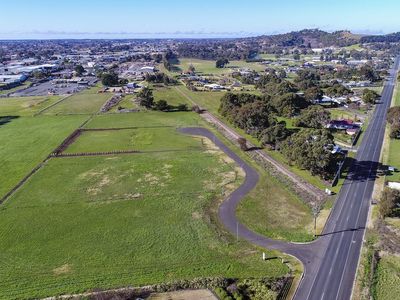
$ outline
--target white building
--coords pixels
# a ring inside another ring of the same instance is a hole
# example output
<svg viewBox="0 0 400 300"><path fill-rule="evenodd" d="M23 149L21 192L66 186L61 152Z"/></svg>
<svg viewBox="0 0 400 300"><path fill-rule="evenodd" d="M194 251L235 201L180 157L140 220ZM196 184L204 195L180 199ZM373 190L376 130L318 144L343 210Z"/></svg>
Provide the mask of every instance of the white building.
<svg viewBox="0 0 400 300"><path fill-rule="evenodd" d="M211 90L217 91L215 90L221 90L225 89L225 87L221 85L213 83L214 84L208 84L204 85L204 88Z"/></svg>

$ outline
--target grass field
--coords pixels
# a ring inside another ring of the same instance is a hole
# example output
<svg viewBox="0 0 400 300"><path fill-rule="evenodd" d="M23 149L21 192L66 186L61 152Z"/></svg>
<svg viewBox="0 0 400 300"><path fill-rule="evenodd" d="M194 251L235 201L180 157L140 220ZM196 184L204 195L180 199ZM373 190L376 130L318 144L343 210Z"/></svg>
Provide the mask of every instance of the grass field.
<svg viewBox="0 0 400 300"><path fill-rule="evenodd" d="M189 98L201 107L211 112L216 115L218 115L218 110L220 105L220 101L223 96L227 91L192 91L184 86L176 86L175 89L184 97L185 94ZM259 94L259 91L247 91L243 93ZM236 91L232 93L240 93L242 92ZM188 101L192 106L193 102Z"/></svg>
<svg viewBox="0 0 400 300"><path fill-rule="evenodd" d="M45 114L57 114L55 115L64 114L92 114L98 112L103 104L112 96L110 93L97 93L101 88L97 86L92 88L85 90L68 98L46 111Z"/></svg>
<svg viewBox="0 0 400 300"><path fill-rule="evenodd" d="M240 172L218 151L206 147L197 139L185 138L192 141L175 140L176 145L185 147L186 143L197 144L198 151L152 153L102 157L64 158L52 159L3 205L0 210L0 286L0 298L34 298L69 292L78 292L95 288L108 288L127 285L135 286L179 279L205 276L250 277L281 276L289 271L279 260L260 261L261 252L243 242L236 243L230 238L220 239L214 226L209 224L208 207L220 197L222 191L232 190L241 181ZM113 124L111 120L121 115L110 115L95 117L91 125L101 120ZM169 114L171 119L177 122L178 114ZM180 116L190 119L186 114Z"/></svg>
<svg viewBox="0 0 400 300"><path fill-rule="evenodd" d="M389 300L396 299L400 293L400 258L396 256L388 255L384 255L380 260L376 272L376 277L377 279L375 289L375 299L380 300Z"/></svg>
<svg viewBox="0 0 400 300"><path fill-rule="evenodd" d="M239 204L238 211L238 217L247 227L259 233L272 238L300 242L309 241L313 239L313 231L312 222L313 220L310 209L292 194L284 189L276 179L268 178L269 175L262 175L260 182L254 190Z"/></svg>
<svg viewBox="0 0 400 300"><path fill-rule="evenodd" d="M16 91L26 88L30 85L31 82L27 81L23 83L23 84L13 88L5 90L0 90L0 95L10 94Z"/></svg>
<svg viewBox="0 0 400 300"><path fill-rule="evenodd" d="M139 113L121 114L97 115L86 125L86 128L109 128L132 127L144 127L167 126L181 127L186 126L196 126L204 124L198 115L191 112L173 112L169 113L152 111L148 111Z"/></svg>
<svg viewBox="0 0 400 300"><path fill-rule="evenodd" d="M203 139L179 134L175 129L185 126L205 126L204 122L197 114L190 112L168 113L148 111L125 114L97 114L86 124L86 128L140 127L134 129L95 131L86 131L65 151L70 153L121 150L142 150L150 153L93 157L52 158L0 207L0 299L37 298L65 293L83 292L95 288L112 288L129 285L135 286L196 277L224 276L237 278L283 276L289 268L278 260L261 261L261 251L242 241L236 242L234 238L222 231L216 221L216 211L222 198L239 185L243 178L241 173L224 155ZM62 114L15 118L0 125L0 139L5 142L0 145L0 193L4 194L43 159L89 116L67 116ZM239 208L239 216L250 227L262 233L276 238L299 241L310 240L311 215L308 209L278 182L259 169L261 176L260 184L245 200ZM82 106L75 100L69 107L77 111L92 111L86 105ZM45 112L52 113L60 105L70 109L62 102ZM236 147L235 152L249 161ZM211 92L209 101L217 100ZM267 251L273 256L282 254ZM175 87L172 93L179 95Z"/></svg>
<svg viewBox="0 0 400 300"><path fill-rule="evenodd" d="M349 51L354 50L360 50L358 51L365 49L360 45L362 44L355 44L350 46L344 47L342 48Z"/></svg>
<svg viewBox="0 0 400 300"><path fill-rule="evenodd" d="M190 108L191 104L182 94L181 94L177 91L175 87L169 86L165 86L167 87L155 87L153 90L154 100L157 101L162 99L167 101L169 105L173 105L176 106L180 104L187 104Z"/></svg>
<svg viewBox="0 0 400 300"><path fill-rule="evenodd" d="M116 150L156 151L183 150L190 150L198 148L198 144L192 139L188 139L185 135L178 133L175 128L140 128L136 129L127 129L115 131L84 131L78 139L66 149L65 153L94 152L103 152Z"/></svg>
<svg viewBox="0 0 400 300"><path fill-rule="evenodd" d="M344 110L340 109L332 108L333 109L329 109L329 111L331 115L331 119L348 119L353 120L358 119L360 114L355 114L349 111Z"/></svg>
<svg viewBox="0 0 400 300"><path fill-rule="evenodd" d="M393 140L393 139L390 141L389 150L388 165L396 167L398 169L400 169L400 154L399 156L400 150L400 140ZM400 173L396 172L389 176L387 176L387 180L389 181L393 181L400 182Z"/></svg>
<svg viewBox="0 0 400 300"><path fill-rule="evenodd" d="M111 108L111 109L109 112L113 113L118 112L118 107L121 107L125 109L140 109L139 105L138 105L132 101L135 99L135 96L131 95L126 95L119 103L119 104Z"/></svg>
<svg viewBox="0 0 400 300"><path fill-rule="evenodd" d="M276 58L275 54L269 54L263 53L259 55L261 56L260 57L263 59L275 61L276 59Z"/></svg>
<svg viewBox="0 0 400 300"><path fill-rule="evenodd" d="M79 116L64 116L60 117L46 116L38 117L23 117L11 120L11 121L0 126L0 138L1 142L0 147L0 197L6 193L13 187L28 173L65 139L68 135L84 121L87 117Z"/></svg>
<svg viewBox="0 0 400 300"><path fill-rule="evenodd" d="M162 100L166 100L169 105L176 106L180 104L187 104L190 109L192 104L182 94L177 91L178 85L177 87L169 86L160 86L150 85L153 91L154 101ZM125 96L125 98L116 106L111 109L110 112L117 112L117 107L120 106L127 109L134 109L132 108L140 109L140 106L136 105L132 100L137 96ZM178 87L182 89L182 86Z"/></svg>
<svg viewBox="0 0 400 300"><path fill-rule="evenodd" d="M43 109L53 104L62 97L56 96L38 96L36 97L20 97L0 98L0 116L31 116Z"/></svg>
<svg viewBox="0 0 400 300"><path fill-rule="evenodd" d="M264 71L266 67L258 63L254 62L238 61L232 61L224 68L216 68L215 61L207 60L181 58L179 64L175 66L177 67L182 71L187 71L190 65L193 65L195 68L197 73L206 74L210 74L219 75L232 73L233 69L242 68L248 68L252 70L259 71Z"/></svg>
<svg viewBox="0 0 400 300"><path fill-rule="evenodd" d="M209 92L205 91L200 92L196 92L188 90L185 86L178 86L174 88L181 92L179 93L182 95L184 94L201 107L206 109L215 114L218 114L218 109L220 105L220 100L222 97L226 92L215 92L211 91Z"/></svg>
<svg viewBox="0 0 400 300"><path fill-rule="evenodd" d="M400 92L399 85L397 85L394 93L393 106L400 106Z"/></svg>
<svg viewBox="0 0 400 300"><path fill-rule="evenodd" d="M258 170L263 177L256 189L242 204L239 209L239 215L243 222L247 222L260 232L278 238L290 240L302 241L311 239L310 232L311 212L303 203L283 187L281 183L272 178L263 169ZM184 123L187 126L204 126L204 124L198 116L192 113L171 113L148 112L139 114L96 116L87 124L86 128L106 128L134 126L142 127L152 123L155 126L182 126ZM77 151L78 152L84 151L85 148L76 149L82 141L81 136L75 143L71 145L67 152ZM168 138L173 141L177 134L174 128L169 128L164 130L169 133L165 135L166 137L173 136L173 138ZM281 217L287 214L295 216L291 222L287 222L287 219ZM92 143L86 139L85 144L96 145L96 141ZM126 149L131 148L133 144L126 146ZM265 215L272 217L266 220ZM129 136L129 132L121 134ZM269 211L265 212L265 207L268 207ZM107 148L95 148L93 149L105 149ZM247 160L250 164L254 162ZM238 151L237 154L242 155Z"/></svg>

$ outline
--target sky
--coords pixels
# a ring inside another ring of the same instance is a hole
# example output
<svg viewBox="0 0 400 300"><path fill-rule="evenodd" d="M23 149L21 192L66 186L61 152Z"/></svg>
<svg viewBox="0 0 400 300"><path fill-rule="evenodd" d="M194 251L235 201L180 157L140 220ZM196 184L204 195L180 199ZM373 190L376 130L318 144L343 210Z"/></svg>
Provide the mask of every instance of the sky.
<svg viewBox="0 0 400 300"><path fill-rule="evenodd" d="M274 34L309 28L317 28L328 31L343 30L350 30L357 33L380 34L400 31L400 0L394 0L286 0L282 1L276 0L168 0L45 0L0 0L0 39L107 38L190 38L254 36L264 34Z"/></svg>

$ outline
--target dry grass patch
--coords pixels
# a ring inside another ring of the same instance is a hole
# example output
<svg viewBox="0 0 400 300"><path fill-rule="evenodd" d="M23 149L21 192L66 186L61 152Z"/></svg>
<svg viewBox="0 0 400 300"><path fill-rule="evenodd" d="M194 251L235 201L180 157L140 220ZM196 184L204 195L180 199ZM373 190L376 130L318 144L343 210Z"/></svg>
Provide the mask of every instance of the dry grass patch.
<svg viewBox="0 0 400 300"><path fill-rule="evenodd" d="M68 274L72 272L72 266L69 264L65 264L57 268L53 269L53 274L56 275L63 275Z"/></svg>
<svg viewBox="0 0 400 300"><path fill-rule="evenodd" d="M190 290L171 292L165 293L153 294L147 299L150 300L194 300L192 299L201 300L218 300L218 299L212 292L208 290L203 289L201 290Z"/></svg>

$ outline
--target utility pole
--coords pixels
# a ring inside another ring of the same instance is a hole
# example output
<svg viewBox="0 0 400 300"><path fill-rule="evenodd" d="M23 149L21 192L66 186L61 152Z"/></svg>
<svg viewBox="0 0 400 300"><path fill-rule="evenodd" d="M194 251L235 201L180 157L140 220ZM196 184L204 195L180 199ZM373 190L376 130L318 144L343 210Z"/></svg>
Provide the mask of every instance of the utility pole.
<svg viewBox="0 0 400 300"><path fill-rule="evenodd" d="M236 228L236 237L238 243L239 233L239 222L237 222L236 225L237 225Z"/></svg>
<svg viewBox="0 0 400 300"><path fill-rule="evenodd" d="M314 237L318 236L317 235L317 218L320 212L320 206L321 205L317 204L315 205L314 205L312 209L314 220Z"/></svg>

